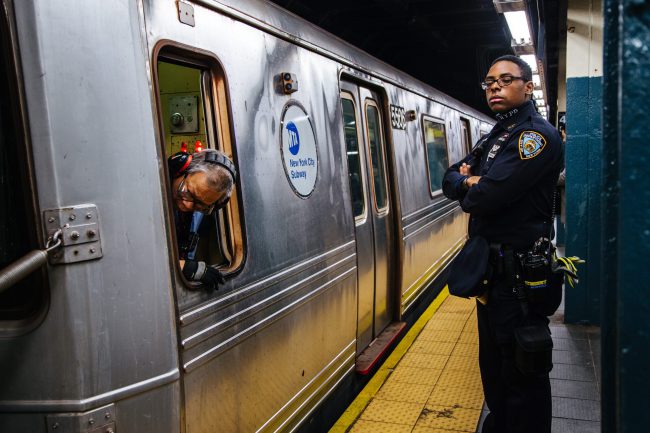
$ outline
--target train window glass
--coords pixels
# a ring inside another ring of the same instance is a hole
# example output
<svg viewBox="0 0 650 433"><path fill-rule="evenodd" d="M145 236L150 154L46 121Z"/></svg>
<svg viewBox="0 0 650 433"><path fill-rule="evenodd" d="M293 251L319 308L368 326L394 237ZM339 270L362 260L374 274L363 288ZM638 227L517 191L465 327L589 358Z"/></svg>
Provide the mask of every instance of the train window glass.
<svg viewBox="0 0 650 433"><path fill-rule="evenodd" d="M442 180L445 172L449 166L449 162L447 150L445 127L444 123L425 118L424 121L424 132L428 169L430 192L433 193L441 189Z"/></svg>
<svg viewBox="0 0 650 433"><path fill-rule="evenodd" d="M347 156L352 207L355 219L362 219L365 214L365 199L360 149L359 148L359 133L354 102L350 97L343 94L342 101L344 132Z"/></svg>
<svg viewBox="0 0 650 433"><path fill-rule="evenodd" d="M233 160L233 147L230 135L229 118L224 74L214 59L196 58L193 54L183 58L179 49L171 47L168 51L163 50L156 64L156 70L158 90L158 106L162 129L161 134L166 158L180 151L185 150L190 153L209 148L221 150ZM199 243L190 247L188 242L182 242L187 251L193 252L186 257L216 265L226 274L237 269L243 261L243 239L240 221L239 203L235 184L229 203L224 208L207 215L194 214L194 220L195 228L190 230L198 234ZM186 234L176 233L176 243ZM196 224L196 218L203 218L200 222ZM181 215L174 215L174 221Z"/></svg>
<svg viewBox="0 0 650 433"><path fill-rule="evenodd" d="M465 155L469 154L471 150L472 142L471 137L469 120L461 117L461 137L463 148Z"/></svg>
<svg viewBox="0 0 650 433"><path fill-rule="evenodd" d="M374 195L377 211L381 211L387 207L387 191L386 182L385 161L383 149L383 144L382 127L378 107L373 101L368 101L366 108L366 114L368 141L372 166Z"/></svg>
<svg viewBox="0 0 650 433"><path fill-rule="evenodd" d="M38 248L34 210L31 198L32 194L30 178L28 174L28 158L27 145L19 109L20 105L19 87L11 54L11 46L8 36L6 16L0 13L0 96L0 161L0 270L32 250ZM44 270L35 272L0 294L0 318L3 330L23 326L25 319L33 318L45 303ZM20 321L16 327L9 324Z"/></svg>

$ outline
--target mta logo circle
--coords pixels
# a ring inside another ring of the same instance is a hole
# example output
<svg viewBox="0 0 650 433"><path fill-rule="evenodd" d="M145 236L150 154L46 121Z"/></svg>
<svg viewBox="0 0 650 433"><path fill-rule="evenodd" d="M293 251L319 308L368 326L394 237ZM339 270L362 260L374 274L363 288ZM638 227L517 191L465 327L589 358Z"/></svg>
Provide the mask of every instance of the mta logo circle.
<svg viewBox="0 0 650 433"><path fill-rule="evenodd" d="M297 155L300 149L300 140L297 126L293 122L289 122L286 127L288 133L289 139L289 150L292 155Z"/></svg>

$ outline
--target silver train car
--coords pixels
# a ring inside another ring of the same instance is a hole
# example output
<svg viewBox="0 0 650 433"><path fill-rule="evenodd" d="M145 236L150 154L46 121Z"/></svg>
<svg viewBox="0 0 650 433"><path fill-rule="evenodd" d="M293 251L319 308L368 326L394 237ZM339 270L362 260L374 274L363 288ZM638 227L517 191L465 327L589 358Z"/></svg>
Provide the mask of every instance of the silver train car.
<svg viewBox="0 0 650 433"><path fill-rule="evenodd" d="M130 1L0 0L1 69L0 74L0 277L6 279L14 261L31 252L51 247L46 264L0 293L0 433L60 433L261 432L298 430L344 379L371 369L379 354L367 349L397 333L402 322L439 278L465 238L467 219L457 205L441 196L440 183L444 168L467 153L471 142L490 127L493 120L393 68L274 5L260 0L134 0ZM227 282L214 292L191 286L180 274L166 158L184 146L220 148L234 159L240 175L230 205L214 215L198 253L225 273Z"/></svg>

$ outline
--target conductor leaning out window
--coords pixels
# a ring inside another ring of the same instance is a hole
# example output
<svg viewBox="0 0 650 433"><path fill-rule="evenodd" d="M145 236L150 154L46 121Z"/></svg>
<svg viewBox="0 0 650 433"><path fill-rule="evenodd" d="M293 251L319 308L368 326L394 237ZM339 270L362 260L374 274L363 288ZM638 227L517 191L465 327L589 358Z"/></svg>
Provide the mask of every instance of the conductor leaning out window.
<svg viewBox="0 0 650 433"><path fill-rule="evenodd" d="M468 249L464 247L459 256L469 257L465 271L456 273L463 280L457 288L486 284L481 293L474 293L467 296L480 296L481 302L477 302L479 341L479 362L485 397L490 412L484 423L483 433L551 433L551 394L549 378L552 345L547 316L553 314L561 299L562 274L552 274L549 265L554 253L552 244L553 196L562 163L561 139L556 129L537 113L532 97L534 87L531 69L526 62L515 56L502 56L493 62L482 83L488 105L496 117L496 124L489 134L481 138L469 155L449 168L443 178L443 192L449 199L458 200L463 210L470 214ZM471 274L479 262L484 263L487 277L478 274L478 284L468 283L465 276ZM448 284L452 293L453 271Z"/></svg>
<svg viewBox="0 0 650 433"><path fill-rule="evenodd" d="M224 154L217 150L208 149L192 154L185 152L179 152L169 157L168 162L173 197L175 225L182 273L187 280L201 283L207 287L216 289L219 283L223 284L223 277L218 269L207 264L203 261L197 260L195 256L202 224L206 220L205 216L226 205L229 200L236 177L236 170L232 161Z"/></svg>

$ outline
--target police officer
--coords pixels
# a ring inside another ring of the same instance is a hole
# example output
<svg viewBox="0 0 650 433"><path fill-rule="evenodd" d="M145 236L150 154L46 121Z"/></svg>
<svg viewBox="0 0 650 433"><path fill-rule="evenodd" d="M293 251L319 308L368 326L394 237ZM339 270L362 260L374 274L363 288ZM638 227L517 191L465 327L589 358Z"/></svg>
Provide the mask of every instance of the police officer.
<svg viewBox="0 0 650 433"><path fill-rule="evenodd" d="M236 171L233 163L226 155L219 151L211 149L207 149L193 154L185 152L180 152L170 157L168 163L172 184L172 192L175 211L174 214L181 269L185 279L216 289L218 284L225 282L219 270L195 259L196 251L201 232L205 230L208 219L203 217L212 213L215 208L220 208L226 205L230 198L236 175Z"/></svg>
<svg viewBox="0 0 650 433"><path fill-rule="evenodd" d="M551 228L553 194L562 163L561 141L557 130L537 113L532 97L533 90L532 71L528 64L516 56L507 55L497 58L492 64L482 84L489 108L496 113L497 123L489 134L481 138L470 155L452 166L446 171L443 181L443 192L448 198L459 201L463 210L470 214L469 236L482 236L492 245L497 245L502 256L504 250L515 252L530 250L538 239L549 236ZM494 274L486 305L477 302L479 337L479 362L485 397L490 413L484 422L483 433L551 433L551 397L548 373L531 375L522 373L516 366L514 329L521 326L523 322L541 324L547 331L548 319L532 309L526 312L513 288L511 275L502 272Z"/></svg>

